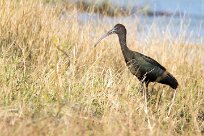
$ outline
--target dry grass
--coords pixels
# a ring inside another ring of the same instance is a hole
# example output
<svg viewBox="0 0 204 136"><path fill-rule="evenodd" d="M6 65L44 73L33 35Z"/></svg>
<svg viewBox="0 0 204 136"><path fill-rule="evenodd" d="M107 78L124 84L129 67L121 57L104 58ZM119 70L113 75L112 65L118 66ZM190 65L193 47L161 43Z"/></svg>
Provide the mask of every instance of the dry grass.
<svg viewBox="0 0 204 136"><path fill-rule="evenodd" d="M93 27L94 23L90 22L85 25L80 25L77 19L77 12L73 10L65 19L60 19L60 15L63 10L62 5L46 5L39 2L30 1L26 2L22 0L18 2L12 1L0 1L0 4L0 76L0 85L1 91L0 98L0 135L69 135L164 135L202 135L204 131L204 70L203 66L204 50L203 46L190 45L187 41L188 39L180 35L174 41L168 33L161 36L150 37L144 42L135 41L135 36L128 36L128 43L131 49L136 50L154 58L167 68L179 81L179 85L177 97L170 116L168 118L167 114L172 94L172 90L168 87L160 84L150 85L152 95L149 104L149 113L152 130L148 128L147 117L144 111L144 100L138 90L139 82L128 70L125 65L116 36L112 36L103 41L97 48L93 49L94 42L98 37L113 26L110 25L98 24ZM55 47L56 45L68 53L65 55ZM128 34L133 31L134 27L128 26ZM160 97L160 101L157 108L157 102Z"/></svg>

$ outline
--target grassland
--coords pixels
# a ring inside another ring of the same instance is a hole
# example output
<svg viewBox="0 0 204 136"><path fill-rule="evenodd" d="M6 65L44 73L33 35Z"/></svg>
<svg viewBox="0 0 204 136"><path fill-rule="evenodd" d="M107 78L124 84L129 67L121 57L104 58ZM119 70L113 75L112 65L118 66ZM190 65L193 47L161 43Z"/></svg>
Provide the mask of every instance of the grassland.
<svg viewBox="0 0 204 136"><path fill-rule="evenodd" d="M64 20L59 18L64 9L63 5L58 3L55 5L49 4L45 4L40 1L14 1L10 0L6 1L2 0L0 4L0 100L0 135L4 136L9 135L19 136L32 135L48 135L52 136L59 135L204 135L204 69L203 65L204 51L204 46L190 44L187 36L183 30L174 40L167 31L162 35L152 29L152 33L156 33L154 37L148 37L142 42L137 40L131 31L135 30L136 22L128 27L128 44L131 49L141 52L157 60L163 65L178 79L179 85L177 96L170 115L171 116L167 116L169 106L173 92L172 88L159 84L150 84L151 98L148 104L150 124L148 127L147 116L144 111L145 107L143 96L139 93L139 82L129 71L125 65L116 36L112 36L100 43L100 46L93 48L94 41L98 39L104 32L110 29L113 26L109 24L96 24L90 21L86 25L82 25L77 19L77 10L73 9ZM66 52L66 55L57 48L59 47Z"/></svg>

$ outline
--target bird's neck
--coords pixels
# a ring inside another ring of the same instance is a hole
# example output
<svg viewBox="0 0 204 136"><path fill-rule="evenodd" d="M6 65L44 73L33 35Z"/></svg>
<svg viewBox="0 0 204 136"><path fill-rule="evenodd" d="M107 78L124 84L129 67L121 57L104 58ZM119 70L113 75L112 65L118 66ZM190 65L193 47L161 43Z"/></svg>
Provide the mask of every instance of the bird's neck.
<svg viewBox="0 0 204 136"><path fill-rule="evenodd" d="M130 51L128 47L127 48L126 37L126 33L123 33L118 35L119 39L119 41L123 55L126 56L126 54Z"/></svg>

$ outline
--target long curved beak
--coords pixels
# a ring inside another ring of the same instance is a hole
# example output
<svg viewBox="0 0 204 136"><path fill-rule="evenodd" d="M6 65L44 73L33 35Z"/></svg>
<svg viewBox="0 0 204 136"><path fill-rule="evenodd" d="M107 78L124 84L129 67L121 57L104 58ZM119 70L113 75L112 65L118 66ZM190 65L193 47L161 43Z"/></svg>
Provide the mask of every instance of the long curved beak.
<svg viewBox="0 0 204 136"><path fill-rule="evenodd" d="M105 34L95 43L94 47L96 47L99 42L108 36L114 33L115 29L112 29Z"/></svg>

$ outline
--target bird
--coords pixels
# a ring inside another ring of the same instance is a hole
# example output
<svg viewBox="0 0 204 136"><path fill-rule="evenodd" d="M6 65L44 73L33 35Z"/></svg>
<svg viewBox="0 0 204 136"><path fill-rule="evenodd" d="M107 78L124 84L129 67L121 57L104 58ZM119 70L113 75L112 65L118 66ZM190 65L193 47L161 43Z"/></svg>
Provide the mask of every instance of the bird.
<svg viewBox="0 0 204 136"><path fill-rule="evenodd" d="M146 89L146 95L148 95L148 86L150 82L155 82L167 85L174 89L177 89L178 85L178 81L176 79L172 74L168 72L166 68L160 64L155 60L151 58L136 51L133 51L128 48L126 40L127 31L124 25L122 24L116 24L113 28L104 35L95 43L94 47L96 47L100 41L107 37L108 36L113 34L117 34L122 52L124 58L127 66L131 73L138 78L142 85L145 85Z"/></svg>

